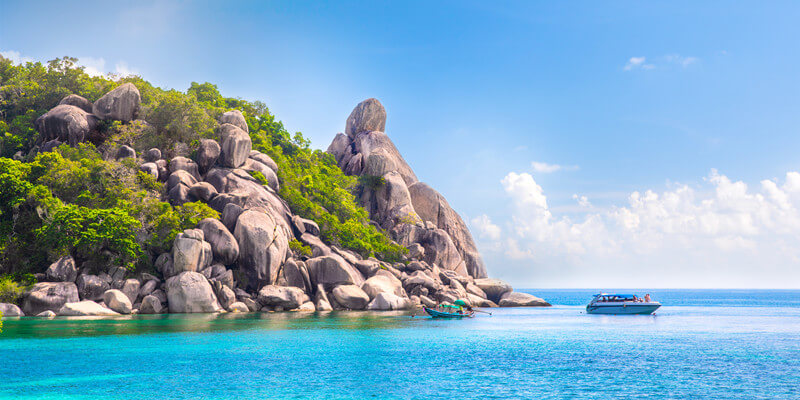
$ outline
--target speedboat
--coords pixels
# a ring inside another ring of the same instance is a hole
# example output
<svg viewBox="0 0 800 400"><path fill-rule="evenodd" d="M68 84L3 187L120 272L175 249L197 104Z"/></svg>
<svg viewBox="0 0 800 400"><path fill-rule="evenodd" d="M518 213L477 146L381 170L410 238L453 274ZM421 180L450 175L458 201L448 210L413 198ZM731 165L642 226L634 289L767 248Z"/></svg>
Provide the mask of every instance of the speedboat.
<svg viewBox="0 0 800 400"><path fill-rule="evenodd" d="M602 293L596 295L586 307L587 314L651 314L661 307L661 303L652 301L646 302L631 294L610 294Z"/></svg>

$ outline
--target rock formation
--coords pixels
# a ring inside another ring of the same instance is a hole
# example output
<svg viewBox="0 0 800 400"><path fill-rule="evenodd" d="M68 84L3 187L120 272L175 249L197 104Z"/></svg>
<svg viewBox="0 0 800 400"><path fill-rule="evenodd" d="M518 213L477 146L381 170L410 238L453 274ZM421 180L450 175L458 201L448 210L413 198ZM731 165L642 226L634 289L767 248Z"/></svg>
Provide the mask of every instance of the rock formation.
<svg viewBox="0 0 800 400"><path fill-rule="evenodd" d="M36 315L46 310L57 312L66 303L79 301L78 291L76 285L71 282L41 282L34 285L25 296L22 310L27 315Z"/></svg>
<svg viewBox="0 0 800 400"><path fill-rule="evenodd" d="M377 184L361 187L357 195L373 222L410 251L403 262L390 263L324 243L319 224L294 214L280 196L279 165L267 155L253 149L244 115L238 110L227 111L218 119L218 140L202 138L191 158L178 156L167 159L160 149L152 148L137 155L133 148L122 146L110 153L109 158L133 160L141 171L164 183L163 198L175 206L192 201L202 201L221 214L219 219L205 218L193 229L184 230L174 238L171 250L155 257L153 271L136 274L116 266L94 275L91 268L79 265L69 256L56 260L38 282L24 297L22 311L10 304L0 304L0 310L9 315L96 315L178 313L217 312L368 310L400 310L462 299L477 307L549 305L535 296L515 292L504 282L487 278L486 270L468 228L442 195L418 179L385 132L386 110L375 98L360 103L346 120L345 133L336 135L328 150L346 174L369 177ZM35 122L41 135L40 152L64 142L72 145L97 137L96 126L99 120L130 122L139 115L140 94L134 85L127 82L92 103L78 96L69 96ZM297 253L289 244L294 239L311 249L311 255ZM266 184L250 175L257 172L267 179Z"/></svg>
<svg viewBox="0 0 800 400"><path fill-rule="evenodd" d="M59 316L108 316L119 315L118 313L93 301L85 300L84 301L65 303L56 314Z"/></svg>
<svg viewBox="0 0 800 400"><path fill-rule="evenodd" d="M387 113L377 99L367 99L357 105L347 120L345 134L337 134L327 151L334 155L340 168L349 175L365 175L382 178L383 183L375 188L363 188L360 199L362 204L370 213L371 218L392 234L399 243L408 246L420 245L424 251L426 262L437 264L441 268L466 273L475 278L483 278L487 276L484 264L466 224L441 195L425 183L420 182L387 135L383 132Z"/></svg>
<svg viewBox="0 0 800 400"><path fill-rule="evenodd" d="M93 112L93 108L92 104L88 100L81 96L72 94L63 98L59 103L59 105L65 105L63 104L75 106L89 113Z"/></svg>
<svg viewBox="0 0 800 400"><path fill-rule="evenodd" d="M49 142L56 140L62 143L67 143L73 146L89 138L91 132L95 131L99 120L96 116L89 113L78 107L67 104L62 104L52 109L43 115L36 119L35 124L36 129L41 135L42 142Z"/></svg>
<svg viewBox="0 0 800 400"><path fill-rule="evenodd" d="M102 119L109 119L127 122L134 120L138 115L141 98L140 94L136 86L131 83L125 83L104 95L94 103L92 108L93 114Z"/></svg>

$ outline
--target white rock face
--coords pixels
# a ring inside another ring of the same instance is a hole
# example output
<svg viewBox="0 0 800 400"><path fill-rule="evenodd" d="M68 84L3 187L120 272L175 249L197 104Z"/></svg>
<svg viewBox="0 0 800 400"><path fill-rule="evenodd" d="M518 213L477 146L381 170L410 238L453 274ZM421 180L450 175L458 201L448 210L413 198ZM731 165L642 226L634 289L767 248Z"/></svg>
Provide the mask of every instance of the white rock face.
<svg viewBox="0 0 800 400"><path fill-rule="evenodd" d="M343 172L350 175L383 177L383 184L363 190L359 200L370 213L370 218L390 233L393 238L401 244L412 248L412 257L418 257L433 265L477 278L483 278L487 276L484 264L467 227L461 218L440 194L427 185L418 181L416 176L387 135L383 131L385 127L386 112L377 100L369 99L357 105L347 120L345 134L338 134L333 140L327 151L335 156L338 165Z"/></svg>
<svg viewBox="0 0 800 400"><path fill-rule="evenodd" d="M467 293L467 299L471 306L476 307L497 307L497 304L493 302L482 297L477 296L471 293Z"/></svg>
<svg viewBox="0 0 800 400"><path fill-rule="evenodd" d="M341 307L352 310L364 310L369 302L369 296L356 285L340 285L333 289L332 294L334 299Z"/></svg>
<svg viewBox="0 0 800 400"><path fill-rule="evenodd" d="M253 159L249 157L244 163L241 168L249 172L260 172L267 180L268 186L276 192L280 190L279 180L275 171L264 164Z"/></svg>
<svg viewBox="0 0 800 400"><path fill-rule="evenodd" d="M75 106L63 104L55 107L43 115L36 119L35 124L36 130L40 133L43 140L48 141L57 140L74 146L88 138L90 133L96 130L97 125L99 121L97 117Z"/></svg>
<svg viewBox="0 0 800 400"><path fill-rule="evenodd" d="M550 306L550 304L544 300L535 296L525 293L512 291L504 294L499 301L498 305L502 307L511 307L534 306Z"/></svg>
<svg viewBox="0 0 800 400"><path fill-rule="evenodd" d="M513 290L511 286L502 280L485 278L483 279L475 279L474 284L484 292L489 300L495 302L499 302L503 295L512 291Z"/></svg>
<svg viewBox="0 0 800 400"><path fill-rule="evenodd" d="M392 274L387 273L385 274L378 274L366 280L361 287L364 292L369 296L370 300L374 300L379 293L389 293L399 297L403 297L404 293L401 281L394 277Z"/></svg>
<svg viewBox="0 0 800 400"><path fill-rule="evenodd" d="M217 291L217 299L220 305L224 309L228 309L231 304L235 303L236 298L233 290L228 287L224 285L219 284L217 285L221 285Z"/></svg>
<svg viewBox="0 0 800 400"><path fill-rule="evenodd" d="M17 306L13 304L9 303L0 303L0 314L2 314L2 317L19 317L24 316L23 311Z"/></svg>
<svg viewBox="0 0 800 400"><path fill-rule="evenodd" d="M132 121L137 117L141 100L141 96L136 86L131 83L125 83L104 95L93 104L93 114L102 119L111 119L126 122Z"/></svg>
<svg viewBox="0 0 800 400"><path fill-rule="evenodd" d="M250 311L248 307L245 303L241 302L234 302L228 307L228 311L232 313L246 313Z"/></svg>
<svg viewBox="0 0 800 400"><path fill-rule="evenodd" d="M167 280L165 285L168 302L169 313L202 313L219 312L221 308L217 301L215 294L211 286L205 277L200 273L189 271L185 271Z"/></svg>
<svg viewBox="0 0 800 400"><path fill-rule="evenodd" d="M258 294L258 301L262 306L271 307L280 307L286 310L290 310L298 308L304 302L307 297L303 291L304 290L294 287L289 287L270 285L262 287Z"/></svg>
<svg viewBox="0 0 800 400"><path fill-rule="evenodd" d="M308 259L307 264L311 283L314 287L319 284L328 285L335 285L348 284L360 286L364 282L364 278L357 269L348 263L341 257L337 255L329 255Z"/></svg>
<svg viewBox="0 0 800 400"><path fill-rule="evenodd" d="M303 312L312 312L316 311L316 308L313 302L308 301L308 302L303 303L298 309L298 311Z"/></svg>
<svg viewBox="0 0 800 400"><path fill-rule="evenodd" d="M237 168L243 165L248 158L252 149L252 143L248 133L233 124L225 123L220 126L220 143L221 147L220 164L226 167L233 168Z"/></svg>
<svg viewBox="0 0 800 400"><path fill-rule="evenodd" d="M288 248L288 237L287 230L277 221L273 215L257 210L245 210L238 218L234 234L239 247L239 266L251 281L249 287L258 287L257 283L272 284L276 282L280 268L286 258Z"/></svg>
<svg viewBox="0 0 800 400"><path fill-rule="evenodd" d="M243 115L241 111L237 109L222 113L219 119L219 123L222 124L228 123L238 127L244 131L249 133L249 128Z"/></svg>
<svg viewBox="0 0 800 400"><path fill-rule="evenodd" d="M178 273L185 271L197 271L200 269L203 252L203 230L189 229L177 235L173 243L172 255L173 267L173 272Z"/></svg>
<svg viewBox="0 0 800 400"><path fill-rule="evenodd" d="M465 262L468 274L478 279L487 277L485 266L469 231L466 225L461 218L451 207L444 197L431 187L423 182L418 182L408 187L415 211L423 220L431 222L449 235Z"/></svg>
<svg viewBox="0 0 800 400"><path fill-rule="evenodd" d="M136 279L131 278L125 280L120 290L127 296L132 304L135 303L138 298L139 293L141 286L141 282Z"/></svg>
<svg viewBox="0 0 800 400"><path fill-rule="evenodd" d="M40 313L36 314L36 317L45 318L54 318L56 315L56 313L51 310L47 310Z"/></svg>
<svg viewBox="0 0 800 400"><path fill-rule="evenodd" d="M58 282L75 282L78 273L74 259L70 256L64 256L59 259L48 267L45 273L48 280Z"/></svg>
<svg viewBox="0 0 800 400"><path fill-rule="evenodd" d="M200 139L199 147L197 151L196 162L201 172L204 173L208 171L217 161L221 153L221 147L217 141L210 139Z"/></svg>
<svg viewBox="0 0 800 400"><path fill-rule="evenodd" d="M121 314L130 314L132 311L132 304L129 298L126 294L119 290L115 289L110 289L105 292L102 297L104 302L106 306L112 310Z"/></svg>
<svg viewBox="0 0 800 400"><path fill-rule="evenodd" d="M23 310L26 315L37 315L44 311L58 311L65 303L72 302L79 302L79 297L77 287L73 282L41 282L35 284L26 294L23 304Z"/></svg>
<svg viewBox="0 0 800 400"><path fill-rule="evenodd" d="M352 137L361 132L378 131L385 131L386 115L386 111L380 102L374 98L370 98L358 104L347 119L345 132Z"/></svg>
<svg viewBox="0 0 800 400"><path fill-rule="evenodd" d="M170 160L168 165L170 174L173 174L178 171L184 171L190 175L196 180L200 180L199 168L198 164L186 157L178 156Z"/></svg>
<svg viewBox="0 0 800 400"><path fill-rule="evenodd" d="M75 106L82 109L88 113L92 113L92 104L88 100L81 96L73 94L70 94L62 99L59 103L59 105L63 105L63 104Z"/></svg>
<svg viewBox="0 0 800 400"><path fill-rule="evenodd" d="M254 150L250 152L249 158L257 161L267 166L277 173L278 169L277 163L268 155Z"/></svg>
<svg viewBox="0 0 800 400"><path fill-rule="evenodd" d="M230 265L236 262L239 256L239 247L235 237L229 231L222 222L214 218L202 219L198 224L198 228L204 232L204 238L211 246L214 260L226 265Z"/></svg>
<svg viewBox="0 0 800 400"><path fill-rule="evenodd" d="M399 310L404 310L412 308L413 304L408 298L404 298L388 292L381 292L368 304L367 309L370 310L380 311Z"/></svg>
<svg viewBox="0 0 800 400"><path fill-rule="evenodd" d="M139 311L140 314L159 314L163 312L163 307L159 299L155 296L151 295L148 295L143 298Z"/></svg>
<svg viewBox="0 0 800 400"><path fill-rule="evenodd" d="M61 316L106 316L119 315L118 313L95 302L90 300L85 300L79 302L65 303L56 315Z"/></svg>

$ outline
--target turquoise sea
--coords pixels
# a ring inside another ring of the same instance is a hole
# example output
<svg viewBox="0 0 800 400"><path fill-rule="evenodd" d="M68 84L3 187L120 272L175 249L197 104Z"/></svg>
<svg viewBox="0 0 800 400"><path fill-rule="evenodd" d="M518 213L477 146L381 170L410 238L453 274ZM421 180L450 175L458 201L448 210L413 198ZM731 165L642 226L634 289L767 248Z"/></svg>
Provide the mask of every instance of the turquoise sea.
<svg viewBox="0 0 800 400"><path fill-rule="evenodd" d="M443 321L400 314L373 313L280 314L157 316L91 320L61 319L6 319L0 339L0 398L19 399L160 399L164 398L263 399L333 399L337 398L416 399L436 398L449 399L553 398L800 399L800 290L648 290L664 306L653 316L599 316L582 313L593 292L585 290L529 290L555 304L550 308L493 309L493 314L460 321Z"/></svg>

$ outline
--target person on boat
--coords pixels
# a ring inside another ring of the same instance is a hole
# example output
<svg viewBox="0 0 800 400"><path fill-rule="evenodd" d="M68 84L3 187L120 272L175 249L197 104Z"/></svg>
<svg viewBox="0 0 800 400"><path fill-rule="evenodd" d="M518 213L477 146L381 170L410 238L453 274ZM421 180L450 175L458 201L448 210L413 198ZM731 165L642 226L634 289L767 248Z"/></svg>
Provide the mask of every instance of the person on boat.
<svg viewBox="0 0 800 400"><path fill-rule="evenodd" d="M633 301L635 302L639 302L639 300L636 295L633 295Z"/></svg>
<svg viewBox="0 0 800 400"><path fill-rule="evenodd" d="M645 295L644 301L648 303L651 302L651 298L649 294L649 293Z"/></svg>

